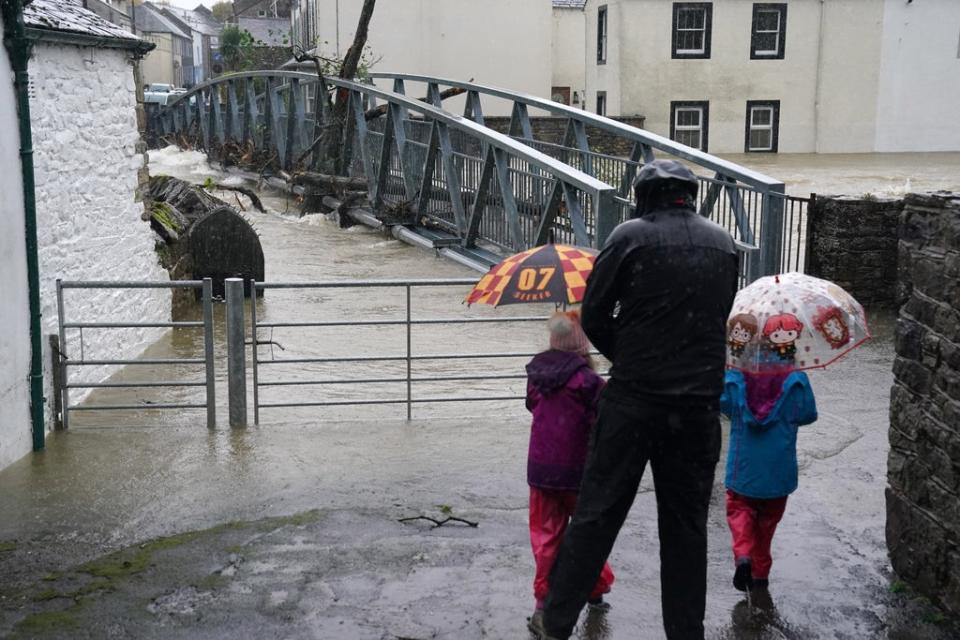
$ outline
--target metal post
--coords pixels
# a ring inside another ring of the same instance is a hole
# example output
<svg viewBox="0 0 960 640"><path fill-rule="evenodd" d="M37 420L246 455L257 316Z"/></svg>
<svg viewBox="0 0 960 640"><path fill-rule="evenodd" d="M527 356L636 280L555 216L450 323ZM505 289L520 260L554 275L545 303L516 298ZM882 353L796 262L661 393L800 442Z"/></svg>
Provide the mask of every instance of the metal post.
<svg viewBox="0 0 960 640"><path fill-rule="evenodd" d="M251 356L253 383L252 389L253 393L254 419L254 424L259 425L258 367L258 337L256 308L258 299L255 279L250 279L251 317L251 333L252 347Z"/></svg>
<svg viewBox="0 0 960 640"><path fill-rule="evenodd" d="M406 373L407 395L407 421L410 421L412 416L412 394L411 389L412 385L411 366L412 351L411 346L411 287L408 283L406 287L406 340L407 344L406 355Z"/></svg>
<svg viewBox="0 0 960 640"><path fill-rule="evenodd" d="M202 297L204 332L204 342L206 385L207 426L212 429L216 427L216 407L215 384L213 312L212 301L212 278L204 278L202 288Z"/></svg>
<svg viewBox="0 0 960 640"><path fill-rule="evenodd" d="M65 315L62 282L59 278L56 281L56 288L58 319L59 341L61 353L59 363L62 394L62 416L61 425L64 430L68 429L69 425L69 396L68 373L66 365L66 354L68 353L64 326L64 319Z"/></svg>
<svg viewBox="0 0 960 640"><path fill-rule="evenodd" d="M63 389L60 345L60 340L58 334L50 334L48 337L51 354L51 363L53 375L54 425L54 430L63 430L62 394Z"/></svg>
<svg viewBox="0 0 960 640"><path fill-rule="evenodd" d="M228 375L229 421L231 427L245 427L247 423L245 353L244 304L244 293L243 280L239 278L226 278L225 283L226 305L226 319Z"/></svg>

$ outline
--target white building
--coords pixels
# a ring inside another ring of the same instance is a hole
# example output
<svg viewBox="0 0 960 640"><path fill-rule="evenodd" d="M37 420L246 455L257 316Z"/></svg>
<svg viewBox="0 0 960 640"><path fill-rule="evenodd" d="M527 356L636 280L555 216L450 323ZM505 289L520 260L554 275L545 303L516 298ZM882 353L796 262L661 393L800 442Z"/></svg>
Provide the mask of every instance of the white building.
<svg viewBox="0 0 960 640"><path fill-rule="evenodd" d="M368 45L377 71L406 72L465 80L472 78L478 83L495 85L544 97L551 96L552 55L551 46L553 27L551 0L390 0L378 2L369 28ZM362 4L358 1L336 0L305 0L293 5L293 32L297 40L315 38L321 55L342 57L352 42ZM510 115L510 105L491 103L488 115ZM455 109L458 104L455 100L450 107Z"/></svg>
<svg viewBox="0 0 960 640"><path fill-rule="evenodd" d="M557 102L587 109L584 97L586 68L588 62L585 33L586 26L584 8L586 0L552 0L553 6L552 59L552 80L551 99Z"/></svg>
<svg viewBox="0 0 960 640"><path fill-rule="evenodd" d="M960 4L955 0L795 0L757 3L750 0L716 0L712 2L673 2L666 0L587 0L584 10L586 27L586 91L589 108L610 115L645 115L647 129L714 153L765 152L843 152L959 150L960 138Z"/></svg>
<svg viewBox="0 0 960 640"><path fill-rule="evenodd" d="M138 174L145 162L136 116L137 105L133 61L147 50L144 41L84 9L78 0L33 0L23 12L34 51L29 63L31 126L33 139L44 375L48 427L54 398L47 336L58 332L55 280L139 279L164 281L169 277L158 261L154 248L155 237L147 222L141 221L142 205L136 201ZM0 396L4 404L4 419L0 421L0 469L26 454L31 449L30 424L24 408L28 405L29 337L22 180L17 150L16 110L10 82L0 83L0 167L0 211L0 270L6 281L0 313L5 329L0 340ZM116 322L167 321L170 317L169 292L157 290L116 291L94 290L68 296L67 302L75 319L93 321L112 317ZM160 334L154 328L85 335L87 357L110 359L135 357ZM113 372L103 367L84 367L84 379L99 381ZM0 68L9 74L10 62L0 47ZM68 332L68 339L78 345L76 332Z"/></svg>

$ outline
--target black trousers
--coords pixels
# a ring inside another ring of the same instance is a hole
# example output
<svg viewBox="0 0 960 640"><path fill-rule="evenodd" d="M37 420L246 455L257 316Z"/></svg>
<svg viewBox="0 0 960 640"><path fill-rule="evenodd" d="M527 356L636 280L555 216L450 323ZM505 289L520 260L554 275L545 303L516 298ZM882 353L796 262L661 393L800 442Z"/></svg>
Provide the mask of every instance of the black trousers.
<svg viewBox="0 0 960 640"><path fill-rule="evenodd" d="M605 393L592 437L577 506L550 575L550 587L544 610L544 624L551 637L568 638L611 550L636 495L647 461L651 463L656 493L661 566L661 595L664 626L668 640L703 640L706 587L707 514L721 442L719 413L701 403L684 407L659 404L644 400L614 398Z"/></svg>

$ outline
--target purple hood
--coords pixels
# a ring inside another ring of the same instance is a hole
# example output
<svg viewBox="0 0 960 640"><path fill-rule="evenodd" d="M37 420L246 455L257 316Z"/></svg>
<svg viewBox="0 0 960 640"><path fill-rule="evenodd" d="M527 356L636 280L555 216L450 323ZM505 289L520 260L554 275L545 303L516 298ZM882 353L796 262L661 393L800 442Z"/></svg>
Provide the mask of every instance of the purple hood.
<svg viewBox="0 0 960 640"><path fill-rule="evenodd" d="M542 394L549 394L565 386L569 379L582 367L589 367L584 357L572 352L549 350L536 355L526 366L527 373L529 382Z"/></svg>

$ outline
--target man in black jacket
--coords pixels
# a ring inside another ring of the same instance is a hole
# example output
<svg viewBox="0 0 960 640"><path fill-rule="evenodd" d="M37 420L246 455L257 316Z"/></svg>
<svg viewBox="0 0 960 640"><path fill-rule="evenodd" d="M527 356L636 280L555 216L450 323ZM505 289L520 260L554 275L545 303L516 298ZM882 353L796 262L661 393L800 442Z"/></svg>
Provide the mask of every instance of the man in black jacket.
<svg viewBox="0 0 960 640"><path fill-rule="evenodd" d="M660 543L662 612L667 639L703 639L706 584L707 512L720 446L719 404L725 365L725 325L737 288L738 262L731 234L696 213L697 178L679 162L658 160L643 166L635 183L637 217L618 226L607 240L589 279L582 309L582 326L592 342L612 364L610 381L603 394L576 509L550 575L550 591L541 620L532 621L531 628L546 638L568 639L630 508L648 460L651 464L656 492Z"/></svg>

